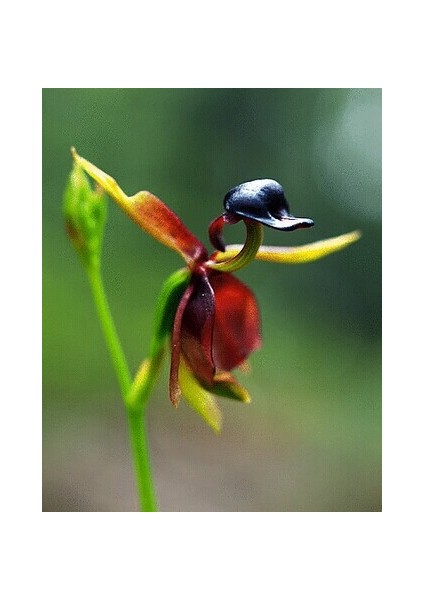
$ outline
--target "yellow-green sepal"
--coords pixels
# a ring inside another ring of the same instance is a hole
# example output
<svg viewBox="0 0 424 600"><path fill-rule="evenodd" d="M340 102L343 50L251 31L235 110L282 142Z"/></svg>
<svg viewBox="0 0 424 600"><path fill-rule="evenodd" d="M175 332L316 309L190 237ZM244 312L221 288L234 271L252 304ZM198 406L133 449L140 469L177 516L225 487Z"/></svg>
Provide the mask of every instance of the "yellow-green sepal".
<svg viewBox="0 0 424 600"><path fill-rule="evenodd" d="M179 367L179 383L182 395L188 405L196 411L202 418L216 433L220 433L222 426L222 414L215 398L209 391L203 388L193 375L182 358Z"/></svg>
<svg viewBox="0 0 424 600"><path fill-rule="evenodd" d="M342 235L308 244L300 246L287 247L269 246L260 246L254 259L281 264L295 264L311 262L323 258L328 255L341 250L358 240L361 236L360 231L354 231ZM225 264L240 253L242 246L238 245L231 245L226 248L225 252L218 252L214 255L214 259L220 264Z"/></svg>

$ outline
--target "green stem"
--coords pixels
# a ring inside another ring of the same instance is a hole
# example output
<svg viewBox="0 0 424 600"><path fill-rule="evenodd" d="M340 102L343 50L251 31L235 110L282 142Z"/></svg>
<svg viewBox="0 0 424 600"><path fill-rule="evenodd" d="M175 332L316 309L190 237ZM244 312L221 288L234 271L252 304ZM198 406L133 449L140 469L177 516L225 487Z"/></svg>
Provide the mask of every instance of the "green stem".
<svg viewBox="0 0 424 600"><path fill-rule="evenodd" d="M139 507L141 511L149 512L153 512L157 511L154 487L151 471L149 456L148 442L146 432L146 427L145 410L133 410L129 408L127 409L130 437L135 471L136 483L139 495Z"/></svg>
<svg viewBox="0 0 424 600"><path fill-rule="evenodd" d="M118 381L120 389L127 411L136 482L139 500L140 511L156 511L155 496L150 464L146 431L146 418L145 407L148 395L152 389L155 378L160 365L155 362L150 366L141 387L145 388L143 396L143 404L134 402L133 384L131 374L120 342L107 299L99 267L95 265L88 268L87 272L95 304L105 339L112 361ZM134 384L138 381L136 376Z"/></svg>
<svg viewBox="0 0 424 600"><path fill-rule="evenodd" d="M125 402L132 383L132 378L117 332L111 313L103 284L100 268L96 267L92 267L87 270L94 301L105 339L111 358L119 384L122 397Z"/></svg>

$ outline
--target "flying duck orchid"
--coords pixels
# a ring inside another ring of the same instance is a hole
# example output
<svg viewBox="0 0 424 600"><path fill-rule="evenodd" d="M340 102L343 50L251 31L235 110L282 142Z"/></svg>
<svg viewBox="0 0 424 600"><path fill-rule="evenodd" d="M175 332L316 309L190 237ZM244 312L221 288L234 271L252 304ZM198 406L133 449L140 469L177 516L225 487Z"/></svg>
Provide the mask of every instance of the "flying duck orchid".
<svg viewBox="0 0 424 600"><path fill-rule="evenodd" d="M297 247L271 247L262 245L263 225L284 231L310 227L314 224L311 219L295 217L291 214L282 186L272 179L262 179L240 184L228 192L224 199L224 212L209 226L209 239L215 250L210 254L202 243L162 201L150 192L142 191L128 197L112 178L72 150L74 160L121 208L134 222L158 241L181 255L187 265L172 275L165 283L159 296L154 331L149 360L154 361L170 343L170 357L169 395L172 403L177 406L181 395L217 431L221 426L221 414L214 397L218 395L246 402L251 401L248 392L236 379L232 373L234 369L243 365L252 352L260 347L261 341L259 309L252 291L232 274L255 259L279 263L297 263L313 261L341 249L357 240L360 235L357 231L322 241ZM225 245L223 230L225 225L232 225L241 221L245 224L246 238L244 245Z"/></svg>

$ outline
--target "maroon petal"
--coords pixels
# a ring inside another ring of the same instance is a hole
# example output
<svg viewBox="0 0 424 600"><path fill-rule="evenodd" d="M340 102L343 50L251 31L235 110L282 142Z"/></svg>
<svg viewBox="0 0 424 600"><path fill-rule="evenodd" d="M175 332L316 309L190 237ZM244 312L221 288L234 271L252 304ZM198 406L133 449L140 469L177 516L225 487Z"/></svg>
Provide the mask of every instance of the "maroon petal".
<svg viewBox="0 0 424 600"><path fill-rule="evenodd" d="M190 368L200 382L211 385L215 372L215 367L212 355L212 345L215 311L214 293L207 276L194 274L192 281L193 289L184 311L181 327L181 350Z"/></svg>
<svg viewBox="0 0 424 600"><path fill-rule="evenodd" d="M171 360L169 386L169 391L171 402L177 407L181 394L181 390L178 382L178 378L181 350L181 331L183 316L186 308L194 289L193 283L190 283L183 295L178 306L174 319L171 346Z"/></svg>
<svg viewBox="0 0 424 600"><path fill-rule="evenodd" d="M210 276L210 281L215 297L215 315L213 337L213 362L218 370L230 371L241 364L252 352L260 347L261 343L259 310L254 296L250 289L235 277L228 273L213 272Z"/></svg>

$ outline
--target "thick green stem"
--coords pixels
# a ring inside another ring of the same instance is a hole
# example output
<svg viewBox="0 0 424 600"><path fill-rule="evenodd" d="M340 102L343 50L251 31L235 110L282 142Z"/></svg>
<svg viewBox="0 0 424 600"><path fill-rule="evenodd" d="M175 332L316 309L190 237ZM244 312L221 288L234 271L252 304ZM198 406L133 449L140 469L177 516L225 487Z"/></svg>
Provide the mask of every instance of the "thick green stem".
<svg viewBox="0 0 424 600"><path fill-rule="evenodd" d="M148 370L147 376L144 377L144 389L143 402L136 405L133 400L134 396L132 378L116 329L107 300L99 267L95 265L87 269L88 276L99 319L119 384L120 389L127 411L136 482L139 500L140 511L156 511L155 496L150 464L146 431L146 418L145 407L148 395L151 391L160 364L155 362ZM138 381L136 376L134 384Z"/></svg>

